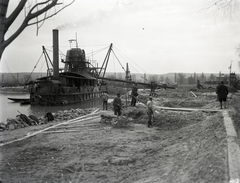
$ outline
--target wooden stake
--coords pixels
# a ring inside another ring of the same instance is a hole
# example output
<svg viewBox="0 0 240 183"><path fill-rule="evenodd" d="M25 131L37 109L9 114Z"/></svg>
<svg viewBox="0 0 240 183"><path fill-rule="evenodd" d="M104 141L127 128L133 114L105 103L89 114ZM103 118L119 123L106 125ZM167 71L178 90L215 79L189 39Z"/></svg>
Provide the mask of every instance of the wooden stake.
<svg viewBox="0 0 240 183"><path fill-rule="evenodd" d="M194 92L190 91L194 97L197 97Z"/></svg>

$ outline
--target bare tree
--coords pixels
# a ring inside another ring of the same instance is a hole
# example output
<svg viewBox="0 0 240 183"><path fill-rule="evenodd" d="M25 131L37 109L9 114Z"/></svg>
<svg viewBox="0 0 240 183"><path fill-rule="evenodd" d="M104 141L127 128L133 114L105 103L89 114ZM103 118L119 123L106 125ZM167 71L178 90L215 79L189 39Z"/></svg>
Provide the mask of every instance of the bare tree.
<svg viewBox="0 0 240 183"><path fill-rule="evenodd" d="M163 82L164 82L165 79L163 75L162 74L159 78L160 81Z"/></svg>
<svg viewBox="0 0 240 183"><path fill-rule="evenodd" d="M151 75L148 77L148 81L151 82L157 82L158 80L158 75Z"/></svg>
<svg viewBox="0 0 240 183"><path fill-rule="evenodd" d="M235 16L238 11L240 7L240 1L238 0L208 0L208 2L205 7L204 10L206 10L207 14L211 16L221 17L223 18L232 19L234 15Z"/></svg>
<svg viewBox="0 0 240 183"><path fill-rule="evenodd" d="M215 76L214 74L210 74L210 76L208 78L209 81L214 81L216 77Z"/></svg>
<svg viewBox="0 0 240 183"><path fill-rule="evenodd" d="M200 77L202 81L205 81L205 77L206 78L203 72Z"/></svg>
<svg viewBox="0 0 240 183"><path fill-rule="evenodd" d="M9 7L9 4L10 0L0 0L0 60L1 58L3 53L7 46L13 42L23 31L26 27L33 25L37 25L37 34L40 27L43 25L44 21L54 16L64 9L72 4L75 0L72 0L68 2L70 3L64 5L63 0L50 0L36 1L36 2L32 0L19 0L19 2L15 8L7 18L7 11ZM17 30L7 38L5 38L5 36L8 30L13 24L14 22L22 13L26 16L25 17L23 21Z"/></svg>
<svg viewBox="0 0 240 183"><path fill-rule="evenodd" d="M167 77L165 79L165 83L168 84L172 81Z"/></svg>
<svg viewBox="0 0 240 183"><path fill-rule="evenodd" d="M208 5L207 3L205 9L207 12L207 14L212 15L210 16L214 15L217 17L226 18L224 19L229 19L231 20L235 15L237 18L237 12L239 17L240 1L238 0L209 0ZM236 50L239 57L240 57L240 44L239 44ZM240 61L238 61L239 69L240 67Z"/></svg>
<svg viewBox="0 0 240 183"><path fill-rule="evenodd" d="M239 44L236 49L237 54L240 59L240 44ZM238 66L240 70L240 61L238 59Z"/></svg>
<svg viewBox="0 0 240 183"><path fill-rule="evenodd" d="M123 78L122 73L117 73L117 79L121 79L122 81Z"/></svg>
<svg viewBox="0 0 240 183"><path fill-rule="evenodd" d="M178 81L180 85L185 83L186 79L186 78L185 74L181 73L178 73Z"/></svg>
<svg viewBox="0 0 240 183"><path fill-rule="evenodd" d="M133 74L131 76L132 81L136 81L136 76L137 75Z"/></svg>

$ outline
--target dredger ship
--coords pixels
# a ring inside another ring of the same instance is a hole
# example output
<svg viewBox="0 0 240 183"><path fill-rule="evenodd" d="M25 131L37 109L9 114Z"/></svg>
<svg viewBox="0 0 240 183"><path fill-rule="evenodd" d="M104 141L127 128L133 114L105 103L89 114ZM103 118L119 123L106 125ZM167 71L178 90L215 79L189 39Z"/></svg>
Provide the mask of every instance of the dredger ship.
<svg viewBox="0 0 240 183"><path fill-rule="evenodd" d="M74 103L80 103L86 101L98 99L104 93L102 92L107 92L107 86L102 81L101 84L97 78L97 68L92 66L90 62L86 58L84 50L78 47L69 49L66 54L66 59L61 61L64 63L64 70L60 73L59 64L59 46L58 39L59 35L58 30L54 29L53 32L53 52L52 73L45 77L39 78L35 81L31 81L29 89L30 93L30 104L51 105L62 105Z"/></svg>

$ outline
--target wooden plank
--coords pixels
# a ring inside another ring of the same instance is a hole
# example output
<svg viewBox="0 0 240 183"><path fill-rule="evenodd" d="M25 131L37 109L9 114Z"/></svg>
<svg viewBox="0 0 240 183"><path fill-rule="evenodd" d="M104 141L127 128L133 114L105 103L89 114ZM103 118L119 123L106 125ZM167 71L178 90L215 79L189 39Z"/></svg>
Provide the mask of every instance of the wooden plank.
<svg viewBox="0 0 240 183"><path fill-rule="evenodd" d="M155 106L153 107L159 109L163 110L167 110L178 111L182 111L189 112L196 111L211 112L222 112L222 110L218 110L206 109L202 109L188 108L175 108L167 107Z"/></svg>
<svg viewBox="0 0 240 183"><path fill-rule="evenodd" d="M72 128L85 127L91 127L98 126L100 125L95 123L97 122L93 123L87 124L89 123L81 125L67 126L60 126L53 129L67 129ZM93 119L95 119L94 117Z"/></svg>
<svg viewBox="0 0 240 183"><path fill-rule="evenodd" d="M45 131L41 133L64 133L79 132L85 132L92 131L96 131L105 130L101 128L97 128L99 129L91 129L77 130L65 130L51 131Z"/></svg>
<svg viewBox="0 0 240 183"><path fill-rule="evenodd" d="M194 92L190 91L192 95L196 98L197 97Z"/></svg>
<svg viewBox="0 0 240 183"><path fill-rule="evenodd" d="M81 121L82 122L83 121L90 120L98 118L100 118L100 116L95 116L95 113L94 116L88 118L82 119L78 120L80 119L72 121L71 121L67 123L63 124L66 125L77 123Z"/></svg>
<svg viewBox="0 0 240 183"><path fill-rule="evenodd" d="M237 134L235 129L233 125L232 119L229 116L227 111L223 111L222 114L224 118L224 125L226 129L227 136L228 152L228 161L229 177L230 181L228 182L234 182L232 183L239 182L240 180L240 149L237 143Z"/></svg>
<svg viewBox="0 0 240 183"><path fill-rule="evenodd" d="M45 131L41 133L62 133L75 132L80 132L80 130L57 130L59 131L55 130L57 131Z"/></svg>

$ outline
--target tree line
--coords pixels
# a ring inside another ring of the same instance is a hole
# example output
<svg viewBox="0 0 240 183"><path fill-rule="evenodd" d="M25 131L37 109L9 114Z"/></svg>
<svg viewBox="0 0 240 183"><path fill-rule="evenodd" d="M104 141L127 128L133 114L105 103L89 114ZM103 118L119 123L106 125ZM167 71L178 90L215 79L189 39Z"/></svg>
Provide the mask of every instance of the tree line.
<svg viewBox="0 0 240 183"><path fill-rule="evenodd" d="M152 75L148 75L144 74L140 79L140 76L136 77L136 75L135 74L131 74L131 80L137 82L149 82L147 83L153 82L161 84L175 84L177 83L181 85L182 84L196 84L198 80L199 81L202 83L213 83L218 82L219 78L219 74L212 74L214 73L208 74L202 73L200 74L194 73L190 75L189 74L179 73L175 73L175 74L168 76L160 75L156 74ZM111 78L119 79L124 80L125 80L125 74L123 73L115 73L117 74L113 74L106 77ZM229 76L229 74L222 74L221 77L223 77L222 79L224 80L224 77L227 80Z"/></svg>

